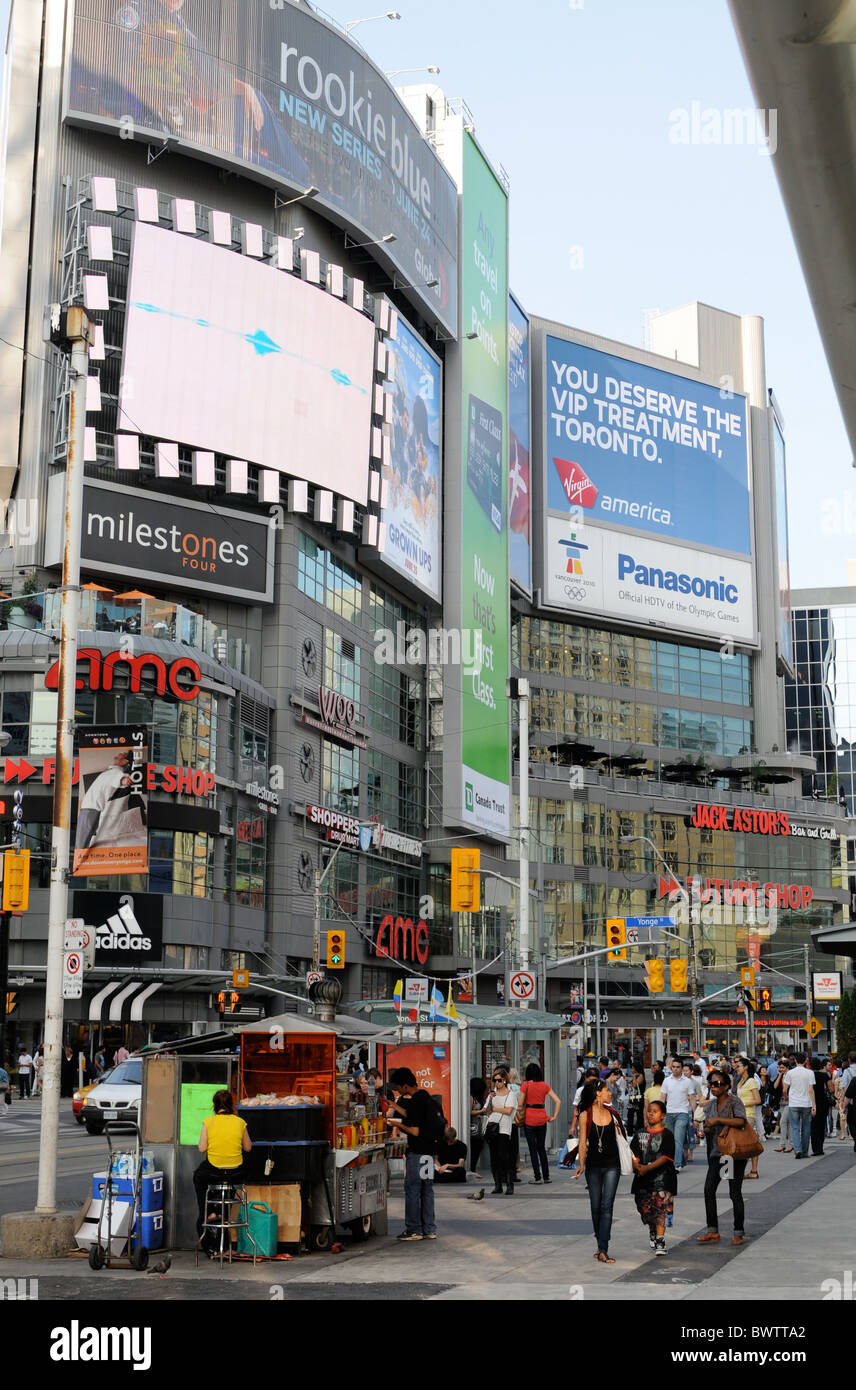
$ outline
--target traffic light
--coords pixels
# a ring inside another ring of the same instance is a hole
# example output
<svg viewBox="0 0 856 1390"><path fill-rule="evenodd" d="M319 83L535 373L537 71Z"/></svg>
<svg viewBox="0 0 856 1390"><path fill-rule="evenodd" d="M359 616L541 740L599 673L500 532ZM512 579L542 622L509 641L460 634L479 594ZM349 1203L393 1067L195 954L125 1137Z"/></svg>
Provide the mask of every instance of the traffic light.
<svg viewBox="0 0 856 1390"><path fill-rule="evenodd" d="M329 930L327 934L327 945L326 964L328 969L345 969L345 935L343 930Z"/></svg>
<svg viewBox="0 0 856 1390"><path fill-rule="evenodd" d="M768 988L762 988L760 991L760 996L761 1008L763 1012L769 1012L771 1008L771 990Z"/></svg>
<svg viewBox="0 0 856 1390"><path fill-rule="evenodd" d="M687 981L687 961L683 959L673 959L670 963L670 991L674 993L686 993L688 988Z"/></svg>
<svg viewBox="0 0 856 1390"><path fill-rule="evenodd" d="M27 910L29 898L30 864L30 850L6 851L4 857L2 911L22 912Z"/></svg>
<svg viewBox="0 0 856 1390"><path fill-rule="evenodd" d="M480 911L480 850L467 848L453 848L451 852L451 911Z"/></svg>
<svg viewBox="0 0 856 1390"><path fill-rule="evenodd" d="M625 947L626 937L626 928L624 918L608 919L606 923L607 935L607 945L612 947L607 957L607 961L627 961L627 952Z"/></svg>
<svg viewBox="0 0 856 1390"><path fill-rule="evenodd" d="M649 992L653 994L665 993L665 966L663 960L651 959L646 962L647 968L647 981Z"/></svg>
<svg viewBox="0 0 856 1390"><path fill-rule="evenodd" d="M744 995L746 1008L748 1011L755 1012L757 1007L756 995L754 990L745 990Z"/></svg>

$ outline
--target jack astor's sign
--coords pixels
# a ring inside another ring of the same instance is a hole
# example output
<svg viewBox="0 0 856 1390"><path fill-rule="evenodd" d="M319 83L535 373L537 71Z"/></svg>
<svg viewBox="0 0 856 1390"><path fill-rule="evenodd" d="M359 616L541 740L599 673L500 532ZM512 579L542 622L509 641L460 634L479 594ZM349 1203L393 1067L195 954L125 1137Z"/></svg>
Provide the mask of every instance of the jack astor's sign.
<svg viewBox="0 0 856 1390"><path fill-rule="evenodd" d="M693 808L690 823L697 828L719 829L737 832L831 840L836 838L835 828L829 825L794 824L786 811L764 810L697 803Z"/></svg>
<svg viewBox="0 0 856 1390"><path fill-rule="evenodd" d="M75 690L108 691L114 688L114 675L117 667L127 667L129 671L129 691L140 692L144 671L148 680L154 680L157 695L162 696L168 693L181 701L191 701L199 695L201 674L199 665L190 659L182 657L168 664L159 656L150 653L134 656L122 651L103 653L99 650L83 648L78 653L78 663L88 662L88 672L85 677L76 676ZM59 664L57 660L45 674L45 686L47 690L58 690Z"/></svg>

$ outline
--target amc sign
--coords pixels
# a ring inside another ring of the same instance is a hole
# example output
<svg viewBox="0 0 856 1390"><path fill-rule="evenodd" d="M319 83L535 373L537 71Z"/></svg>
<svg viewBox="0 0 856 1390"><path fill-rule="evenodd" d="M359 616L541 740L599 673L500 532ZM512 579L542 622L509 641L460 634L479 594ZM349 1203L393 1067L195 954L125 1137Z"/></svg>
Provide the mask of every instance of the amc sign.
<svg viewBox="0 0 856 1390"><path fill-rule="evenodd" d="M374 944L376 954L380 957L390 957L398 961L413 961L423 966L427 963L429 951L429 942L428 929L425 921L420 919L415 926L411 918L395 917L390 913L383 918L378 926Z"/></svg>
<svg viewBox="0 0 856 1390"><path fill-rule="evenodd" d="M99 649L83 649L78 652L78 662L87 661L89 666L88 677L76 677L75 690L108 691L114 689L114 674L118 665L126 666L130 672L130 692L140 692L143 674L148 668L149 678L154 678L157 695L162 696L168 693L183 701L193 700L199 695L201 672L197 663L187 658L180 658L167 665L161 657L150 653L136 656L120 651L103 654ZM45 674L45 687L49 690L58 690L59 664L57 660Z"/></svg>

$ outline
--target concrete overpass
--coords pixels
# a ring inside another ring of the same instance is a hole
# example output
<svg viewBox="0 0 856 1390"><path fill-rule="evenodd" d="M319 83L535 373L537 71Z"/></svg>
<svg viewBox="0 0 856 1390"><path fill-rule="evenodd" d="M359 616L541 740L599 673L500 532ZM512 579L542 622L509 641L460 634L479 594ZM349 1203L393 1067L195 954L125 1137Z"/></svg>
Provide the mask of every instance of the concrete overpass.
<svg viewBox="0 0 856 1390"><path fill-rule="evenodd" d="M777 111L777 145L774 164L852 448L856 460L856 0L728 0L758 108Z"/></svg>

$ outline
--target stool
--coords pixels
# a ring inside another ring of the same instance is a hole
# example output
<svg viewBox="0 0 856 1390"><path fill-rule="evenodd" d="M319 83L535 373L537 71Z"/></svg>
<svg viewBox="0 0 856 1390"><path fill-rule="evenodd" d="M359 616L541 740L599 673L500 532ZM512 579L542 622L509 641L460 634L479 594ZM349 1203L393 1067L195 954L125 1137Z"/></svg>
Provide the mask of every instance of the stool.
<svg viewBox="0 0 856 1390"><path fill-rule="evenodd" d="M232 1244L231 1233L244 1229L252 1246L254 1267L256 1262L256 1244L249 1230L248 1209L248 1198L243 1184L218 1183L208 1185L206 1192L204 1226L195 1247L195 1263L197 1268L200 1245L209 1232L219 1233L219 1258L221 1271L223 1267L227 1232L228 1236L228 1260L232 1263ZM237 1215L233 1215L232 1209L237 1204L239 1208Z"/></svg>

